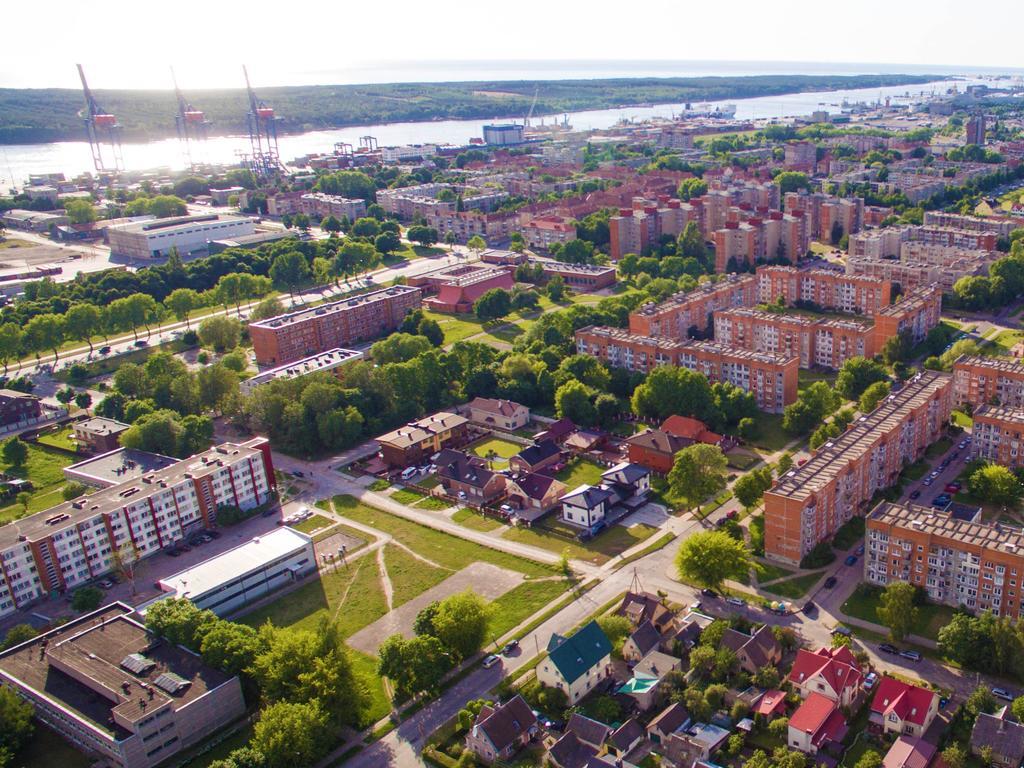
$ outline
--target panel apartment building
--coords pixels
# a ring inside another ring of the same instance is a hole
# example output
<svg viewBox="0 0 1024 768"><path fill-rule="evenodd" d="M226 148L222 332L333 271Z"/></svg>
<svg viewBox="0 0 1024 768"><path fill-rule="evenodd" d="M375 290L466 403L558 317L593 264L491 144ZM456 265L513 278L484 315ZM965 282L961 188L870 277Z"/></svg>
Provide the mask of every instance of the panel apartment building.
<svg viewBox="0 0 1024 768"><path fill-rule="evenodd" d="M884 307L875 314L876 348L880 351L886 340L893 336L908 333L915 343L923 341L930 330L938 325L941 319L942 292L938 285L932 285L918 288L904 295L896 303Z"/></svg>
<svg viewBox="0 0 1024 768"><path fill-rule="evenodd" d="M782 297L788 305L799 301L812 302L822 309L873 316L891 303L892 285L887 281L869 277L851 276L825 269L800 270L794 267L778 266L762 266L757 269L757 301L761 303L773 303Z"/></svg>
<svg viewBox="0 0 1024 768"><path fill-rule="evenodd" d="M741 208L732 208L724 227L715 231L713 237L715 248L715 272L722 274L744 265L754 265L757 261L783 256L793 262L799 260L807 250L807 242L805 222L802 214L796 216L764 209L755 215Z"/></svg>
<svg viewBox="0 0 1024 768"><path fill-rule="evenodd" d="M779 413L797 398L799 359L794 356L773 355L728 347L717 343L638 335L619 328L591 326L576 331L577 351L600 359L612 366L644 373L660 365L680 366L702 373L710 382L725 381L753 394L759 409L771 413Z"/></svg>
<svg viewBox="0 0 1024 768"><path fill-rule="evenodd" d="M863 514L874 493L893 484L905 464L918 460L929 445L938 439L949 420L952 407L952 379L948 374L924 370L888 397L873 411L854 422L846 432L823 445L805 464L785 473L765 495L765 555L775 560L796 565L817 544L831 538L840 527L854 516Z"/></svg>
<svg viewBox="0 0 1024 768"><path fill-rule="evenodd" d="M993 403L1012 408L1024 408L1024 361L1014 358L963 355L955 361L953 373L955 397L957 405L968 405L975 409L984 404Z"/></svg>
<svg viewBox="0 0 1024 768"><path fill-rule="evenodd" d="M700 285L692 291L677 293L659 304L649 303L637 308L629 317L629 329L631 333L648 336L662 336L679 340L688 338L691 328L703 332L712 327L714 311L737 307L752 307L757 301L755 275L727 275L716 282L708 282Z"/></svg>
<svg viewBox="0 0 1024 768"><path fill-rule="evenodd" d="M1024 599L1024 533L1018 528L982 522L978 513L969 518L956 513L918 506L881 503L866 518L864 570L866 582L883 587L893 581L904 581L923 588L932 602L954 606L963 606L974 612L988 611L997 616L1023 617Z"/></svg>
<svg viewBox="0 0 1024 768"><path fill-rule="evenodd" d="M838 369L852 356L873 357L875 353L875 327L868 323L838 318L819 318L789 313L785 314L746 308L735 308L714 312L714 340L719 343L756 352L799 357L801 368L820 367Z"/></svg>
<svg viewBox="0 0 1024 768"><path fill-rule="evenodd" d="M246 708L239 679L205 665L195 654L151 634L126 603L114 603L82 616L0 654L0 681L34 706L34 715L96 762L121 768L150 768L162 763L244 715Z"/></svg>
<svg viewBox="0 0 1024 768"><path fill-rule="evenodd" d="M53 592L64 592L112 571L115 553L128 548L141 558L175 545L196 529L217 526L217 510L226 504L248 510L267 501L276 485L269 444L265 438L255 438L243 444L225 443L153 472L64 503L0 528L0 616L7 615Z"/></svg>
<svg viewBox="0 0 1024 768"><path fill-rule="evenodd" d="M930 245L920 243L906 242L901 245L899 259L864 256L851 256L847 257L846 272L850 275L873 277L899 284L905 292L937 283L944 292L951 292L956 282L964 276L987 275L989 266L1001 255L996 251L965 249L952 246Z"/></svg>
<svg viewBox="0 0 1024 768"><path fill-rule="evenodd" d="M369 341L396 330L408 313L422 306L422 295L420 289L409 286L394 286L384 289L251 323L248 327L257 361L260 366L278 366L308 357L337 347L346 348L362 342Z"/></svg>
<svg viewBox="0 0 1024 768"><path fill-rule="evenodd" d="M685 228L689 221L698 221L698 215L693 206L680 201L663 196L656 202L640 199L634 199L632 208L620 208L618 216L614 216L609 219L610 240L610 258L616 262L629 253L641 255L651 247L657 245L662 235L677 237Z"/></svg>
<svg viewBox="0 0 1024 768"><path fill-rule="evenodd" d="M1007 467L1016 468L1024 465L1024 410L996 405L984 404L973 411L972 441L970 446L971 460L980 459L996 463Z"/></svg>

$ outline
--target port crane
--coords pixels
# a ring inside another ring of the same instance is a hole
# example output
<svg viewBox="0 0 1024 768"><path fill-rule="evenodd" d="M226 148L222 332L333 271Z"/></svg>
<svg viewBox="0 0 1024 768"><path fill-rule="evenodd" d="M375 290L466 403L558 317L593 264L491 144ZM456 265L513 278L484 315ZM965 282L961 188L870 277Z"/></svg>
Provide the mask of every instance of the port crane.
<svg viewBox="0 0 1024 768"><path fill-rule="evenodd" d="M116 173L124 169L121 144L121 127L115 116L101 108L88 85L82 65L78 63L77 68L82 85L86 106L84 112L79 113L83 119L95 169L100 174Z"/></svg>

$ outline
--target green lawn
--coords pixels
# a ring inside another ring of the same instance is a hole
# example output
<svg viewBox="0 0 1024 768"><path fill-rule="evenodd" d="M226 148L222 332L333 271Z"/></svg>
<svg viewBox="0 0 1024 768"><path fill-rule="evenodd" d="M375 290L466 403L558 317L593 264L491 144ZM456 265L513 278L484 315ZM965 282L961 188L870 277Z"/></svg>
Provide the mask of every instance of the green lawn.
<svg viewBox="0 0 1024 768"><path fill-rule="evenodd" d="M767 591L780 596L794 599L807 596L810 589L822 576L823 571L818 571L787 579L763 588Z"/></svg>
<svg viewBox="0 0 1024 768"><path fill-rule="evenodd" d="M62 490L65 484L65 480L62 469L77 461L75 457L42 446L26 443L28 455L23 467L12 467L5 463L0 463L0 470L15 477L30 480L34 486L28 508L29 514L44 510L63 502ZM20 504L12 503L0 509L0 522L9 521L24 516L24 512Z"/></svg>
<svg viewBox="0 0 1024 768"><path fill-rule="evenodd" d="M41 444L76 452L77 446L70 438L74 431L70 428L66 428L58 431L49 433L42 435L38 438L38 442Z"/></svg>
<svg viewBox="0 0 1024 768"><path fill-rule="evenodd" d="M760 583L793 575L794 571L763 561L755 561L754 566Z"/></svg>
<svg viewBox="0 0 1024 768"><path fill-rule="evenodd" d="M445 510L452 506L452 502L446 500L435 496L430 496L414 504L416 508L436 511Z"/></svg>
<svg viewBox="0 0 1024 768"><path fill-rule="evenodd" d="M495 519L478 513L471 509L463 508L455 512L451 519L464 527L471 529L484 532L494 530L501 527L502 523Z"/></svg>
<svg viewBox="0 0 1024 768"><path fill-rule="evenodd" d="M444 335L444 344L449 345L480 333L484 330L482 323L468 315L451 315L429 311L424 311L424 316L438 321Z"/></svg>
<svg viewBox="0 0 1024 768"><path fill-rule="evenodd" d="M315 514L311 517L293 525L291 527L304 533L310 534L320 529L329 527L333 525L334 521L322 515Z"/></svg>
<svg viewBox="0 0 1024 768"><path fill-rule="evenodd" d="M519 585L492 602L491 622L489 626L489 635L493 638L499 638L524 621L530 616L560 598L566 592L566 582L561 579L529 582Z"/></svg>
<svg viewBox="0 0 1024 768"><path fill-rule="evenodd" d="M567 466L556 475L556 479L564 483L570 491L581 485L586 484L596 485L600 483L602 473L604 469L594 462L587 459L578 459Z"/></svg>
<svg viewBox="0 0 1024 768"><path fill-rule="evenodd" d="M952 410L952 421L955 425L965 429L970 429L973 424L972 418L962 411L956 410Z"/></svg>
<svg viewBox="0 0 1024 768"><path fill-rule="evenodd" d="M783 416L779 414L770 414L759 412L755 419L757 426L757 433L749 442L756 447L771 452L781 450L795 438L782 430L782 422Z"/></svg>
<svg viewBox="0 0 1024 768"><path fill-rule="evenodd" d="M561 536L541 528L512 527L503 533L501 537L560 553L568 548L570 557L600 565L653 535L659 529L639 523L632 526L614 525L603 531L594 538L586 542L581 542ZM574 536L578 531L570 526L559 523L548 523L548 525L557 527L568 536Z"/></svg>
<svg viewBox="0 0 1024 768"><path fill-rule="evenodd" d="M868 590L863 584L856 589L842 606L841 610L848 615L878 624L882 623L878 617L876 610L880 603L881 590ZM930 604L918 606L918 620L912 632L925 638L936 639L939 630L951 621L955 611L952 607Z"/></svg>
<svg viewBox="0 0 1024 768"><path fill-rule="evenodd" d="M412 505L426 498L426 494L413 489L403 488L391 493L390 498L399 503L406 505Z"/></svg>
<svg viewBox="0 0 1024 768"><path fill-rule="evenodd" d="M811 370L800 368L798 372L798 388L801 390L814 383L820 381L825 381L831 384L834 383L838 375L838 371Z"/></svg>
<svg viewBox="0 0 1024 768"><path fill-rule="evenodd" d="M757 464L761 461L761 457L755 453L746 450L742 448L736 448L727 453L728 466L744 471L748 470Z"/></svg>
<svg viewBox="0 0 1024 768"><path fill-rule="evenodd" d="M393 589L393 605L402 605L450 576L452 572L432 566L418 559L400 547L390 544L385 547L384 558Z"/></svg>
<svg viewBox="0 0 1024 768"><path fill-rule="evenodd" d="M376 492L380 492L388 490L392 485L387 479L375 479L368 487L369 490Z"/></svg>
<svg viewBox="0 0 1024 768"><path fill-rule="evenodd" d="M509 459L520 452L524 446L499 438L491 437L473 445L470 450L476 456L486 459L492 452L496 457L492 462L492 467L498 470L507 468Z"/></svg>
<svg viewBox="0 0 1024 768"><path fill-rule="evenodd" d="M982 352L987 355L1006 356L1010 355L1011 348L1024 339L1024 331L1020 330L1005 330L990 338L982 347Z"/></svg>

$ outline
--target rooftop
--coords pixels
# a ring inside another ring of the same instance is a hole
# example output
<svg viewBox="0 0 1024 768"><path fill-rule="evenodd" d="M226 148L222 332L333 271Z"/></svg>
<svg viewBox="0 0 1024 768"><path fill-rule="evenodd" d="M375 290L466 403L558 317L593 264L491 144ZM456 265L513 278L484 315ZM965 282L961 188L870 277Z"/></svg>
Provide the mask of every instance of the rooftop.
<svg viewBox="0 0 1024 768"><path fill-rule="evenodd" d="M420 293L418 288L399 285L316 306L258 321L249 324L249 328L268 328L275 329L292 323L310 320L316 317L330 314L344 312L360 306L389 298L412 293Z"/></svg>
<svg viewBox="0 0 1024 768"><path fill-rule="evenodd" d="M324 352L264 371L243 382L248 389L274 380L296 378L320 371L328 371L346 363L352 362L362 359L364 355L361 351L339 348L334 348Z"/></svg>
<svg viewBox="0 0 1024 768"><path fill-rule="evenodd" d="M308 545L311 539L303 533L287 526L276 528L268 533L254 538L240 545L159 581L160 588L166 593L165 597L189 597L194 599L220 586L225 582L261 568L279 558L285 557Z"/></svg>
<svg viewBox="0 0 1024 768"><path fill-rule="evenodd" d="M164 469L176 463L178 459L135 449L121 448L89 458L65 468L65 475L77 477L91 484L107 486L120 484L139 479L146 474Z"/></svg>
<svg viewBox="0 0 1024 768"><path fill-rule="evenodd" d="M872 412L859 418L841 435L824 444L804 465L792 469L781 477L768 493L791 498L807 498L820 491L852 463L872 449L879 435L886 435L902 421L907 412L922 406L948 386L951 380L949 374L926 370L916 375L898 391L890 395Z"/></svg>
<svg viewBox="0 0 1024 768"><path fill-rule="evenodd" d="M410 423L377 438L378 442L388 444L400 448L406 448L418 443L437 433L449 430L468 423L466 418L458 414L442 411Z"/></svg>
<svg viewBox="0 0 1024 768"><path fill-rule="evenodd" d="M868 515L868 521L917 531L954 540L961 543L985 549L995 549L1014 554L1024 554L1024 529L998 523L973 522L955 517L949 511L908 504L904 505L884 502L874 508Z"/></svg>
<svg viewBox="0 0 1024 768"><path fill-rule="evenodd" d="M218 222L237 223L254 221L251 217L226 214L201 214L203 215L173 217L146 221L137 221L123 224L110 228L121 232L138 233L148 233L165 230L175 230L197 225L206 225Z"/></svg>
<svg viewBox="0 0 1024 768"><path fill-rule="evenodd" d="M130 425L112 419L101 417L93 417L78 422L74 424L74 430L98 436L116 435L128 429Z"/></svg>
<svg viewBox="0 0 1024 768"><path fill-rule="evenodd" d="M676 353L689 350L705 352L735 360L766 364L784 365L797 358L779 354L765 353L732 347L711 341L679 340L663 337L655 337L632 333L625 329L606 326L587 326L576 333L587 333L612 341L649 346L661 351Z"/></svg>
<svg viewBox="0 0 1024 768"><path fill-rule="evenodd" d="M748 285L754 281L754 276L747 274L742 275L734 274L728 274L724 278L714 282L707 282L699 285L694 290L677 293L660 303L649 303L637 308L635 312L640 315L653 316L679 307L692 301L700 300L724 291L728 291Z"/></svg>
<svg viewBox="0 0 1024 768"><path fill-rule="evenodd" d="M1024 377L1024 360L1016 358L1004 357L993 357L978 355L962 355L955 361L954 370L962 366L976 366L1018 377Z"/></svg>
<svg viewBox="0 0 1024 768"><path fill-rule="evenodd" d="M540 264L544 270L566 273L596 275L603 275L616 272L616 267L612 265L580 264L569 263L549 260L530 260L530 263L536 264Z"/></svg>
<svg viewBox="0 0 1024 768"><path fill-rule="evenodd" d="M1004 406L988 404L983 404L973 411L973 418L976 420L980 418L987 418L1020 425L1024 425L1024 410Z"/></svg>
<svg viewBox="0 0 1024 768"><path fill-rule="evenodd" d="M888 316L894 316L920 310L932 302L939 301L941 297L941 290L937 283L930 286L922 286L904 295L898 302L881 308L878 314Z"/></svg>

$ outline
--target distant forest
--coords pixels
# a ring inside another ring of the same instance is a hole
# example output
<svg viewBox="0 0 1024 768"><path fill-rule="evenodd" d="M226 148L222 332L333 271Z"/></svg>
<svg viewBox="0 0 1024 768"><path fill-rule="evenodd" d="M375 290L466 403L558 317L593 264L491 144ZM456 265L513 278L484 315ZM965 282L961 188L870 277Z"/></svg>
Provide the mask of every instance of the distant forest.
<svg viewBox="0 0 1024 768"><path fill-rule="evenodd" d="M536 116L645 103L657 104L710 101L775 95L799 92L921 84L937 80L942 76L888 75L828 76L773 75L740 77L648 78L534 81L499 81L279 87L257 89L258 96L276 110L279 133L295 133L364 124L452 119L524 118L538 88ZM79 114L85 104L81 91L69 89L0 89L0 144L37 143L83 139L84 128ZM93 92L103 109L118 116L125 141L153 140L175 135L176 102L172 91L98 90ZM248 105L245 89L190 91L185 96L212 121L211 136L245 133Z"/></svg>

